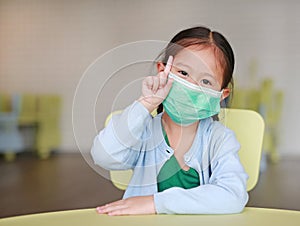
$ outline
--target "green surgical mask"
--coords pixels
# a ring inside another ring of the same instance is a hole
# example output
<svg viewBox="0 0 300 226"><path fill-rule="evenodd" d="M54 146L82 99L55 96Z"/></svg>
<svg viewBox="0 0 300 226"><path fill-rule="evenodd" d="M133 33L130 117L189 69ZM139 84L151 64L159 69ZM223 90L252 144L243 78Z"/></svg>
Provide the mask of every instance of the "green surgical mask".
<svg viewBox="0 0 300 226"><path fill-rule="evenodd" d="M174 79L172 86L167 96L163 102L163 106L165 111L175 123L185 126L187 126L199 120L210 117L219 113L220 111L220 102L223 91L219 92L205 87L198 86L187 81L171 73L170 72L168 77Z"/></svg>

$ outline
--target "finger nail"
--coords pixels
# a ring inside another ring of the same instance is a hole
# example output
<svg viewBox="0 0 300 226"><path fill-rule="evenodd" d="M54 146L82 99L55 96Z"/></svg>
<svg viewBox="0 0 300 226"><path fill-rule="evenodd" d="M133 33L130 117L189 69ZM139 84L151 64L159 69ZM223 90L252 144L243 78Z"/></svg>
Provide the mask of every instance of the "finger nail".
<svg viewBox="0 0 300 226"><path fill-rule="evenodd" d="M98 213L102 213L103 212L101 208L102 207L97 207L96 209Z"/></svg>

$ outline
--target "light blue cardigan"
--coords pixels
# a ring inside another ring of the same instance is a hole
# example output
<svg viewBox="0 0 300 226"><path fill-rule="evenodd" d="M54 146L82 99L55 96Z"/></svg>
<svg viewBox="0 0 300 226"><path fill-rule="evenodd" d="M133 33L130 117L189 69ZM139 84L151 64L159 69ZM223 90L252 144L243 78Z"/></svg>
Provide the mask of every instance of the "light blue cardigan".
<svg viewBox="0 0 300 226"><path fill-rule="evenodd" d="M157 213L180 214L225 214L241 212L245 206L248 200L248 194L246 190L246 182L248 177L241 164L238 155L238 151L240 146L233 132L220 123L209 118L200 121L194 141L191 148L184 156L185 163L199 172L200 182L200 186L190 189L185 189L174 187L161 192L157 192L157 176L163 164L173 155L174 151L166 143L162 132L161 121L161 113L153 118L142 104L136 101L124 110L121 114L113 116L108 125L95 137L93 146L91 152L94 162L98 165L108 170L133 169L133 176L123 198L138 196L154 195L155 208Z"/></svg>

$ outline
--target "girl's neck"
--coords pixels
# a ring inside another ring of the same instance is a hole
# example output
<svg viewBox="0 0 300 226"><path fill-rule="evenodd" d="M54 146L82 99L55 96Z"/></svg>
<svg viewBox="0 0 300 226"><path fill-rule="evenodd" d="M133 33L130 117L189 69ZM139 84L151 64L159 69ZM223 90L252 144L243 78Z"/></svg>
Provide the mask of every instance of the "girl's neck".
<svg viewBox="0 0 300 226"><path fill-rule="evenodd" d="M164 129L167 134L169 143L171 147L172 147L174 151L174 155L176 158L181 168L185 170L188 170L189 168L186 164L184 158L184 154L189 151L193 143L196 134L199 123L199 121L196 122L188 126L181 126L173 122L166 112L162 114L162 125Z"/></svg>
<svg viewBox="0 0 300 226"><path fill-rule="evenodd" d="M188 151L192 144L197 131L198 125L199 125L199 121L196 122L188 126L182 126L172 121L172 120L166 112L162 116L162 125L166 133L167 133L168 139L172 148L178 153L176 154L182 155L186 152Z"/></svg>

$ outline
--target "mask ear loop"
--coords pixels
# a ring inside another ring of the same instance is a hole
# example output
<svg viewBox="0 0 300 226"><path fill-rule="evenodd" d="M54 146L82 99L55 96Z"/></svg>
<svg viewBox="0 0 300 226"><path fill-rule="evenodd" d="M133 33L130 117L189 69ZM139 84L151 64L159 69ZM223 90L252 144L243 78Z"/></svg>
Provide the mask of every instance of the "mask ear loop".
<svg viewBox="0 0 300 226"><path fill-rule="evenodd" d="M220 104L221 110L217 117L218 122L219 121L223 121L224 123L226 116L226 111L222 111L222 109L225 109L230 107L230 94L229 96L225 98L222 100L221 100ZM224 90L223 88L222 91Z"/></svg>

